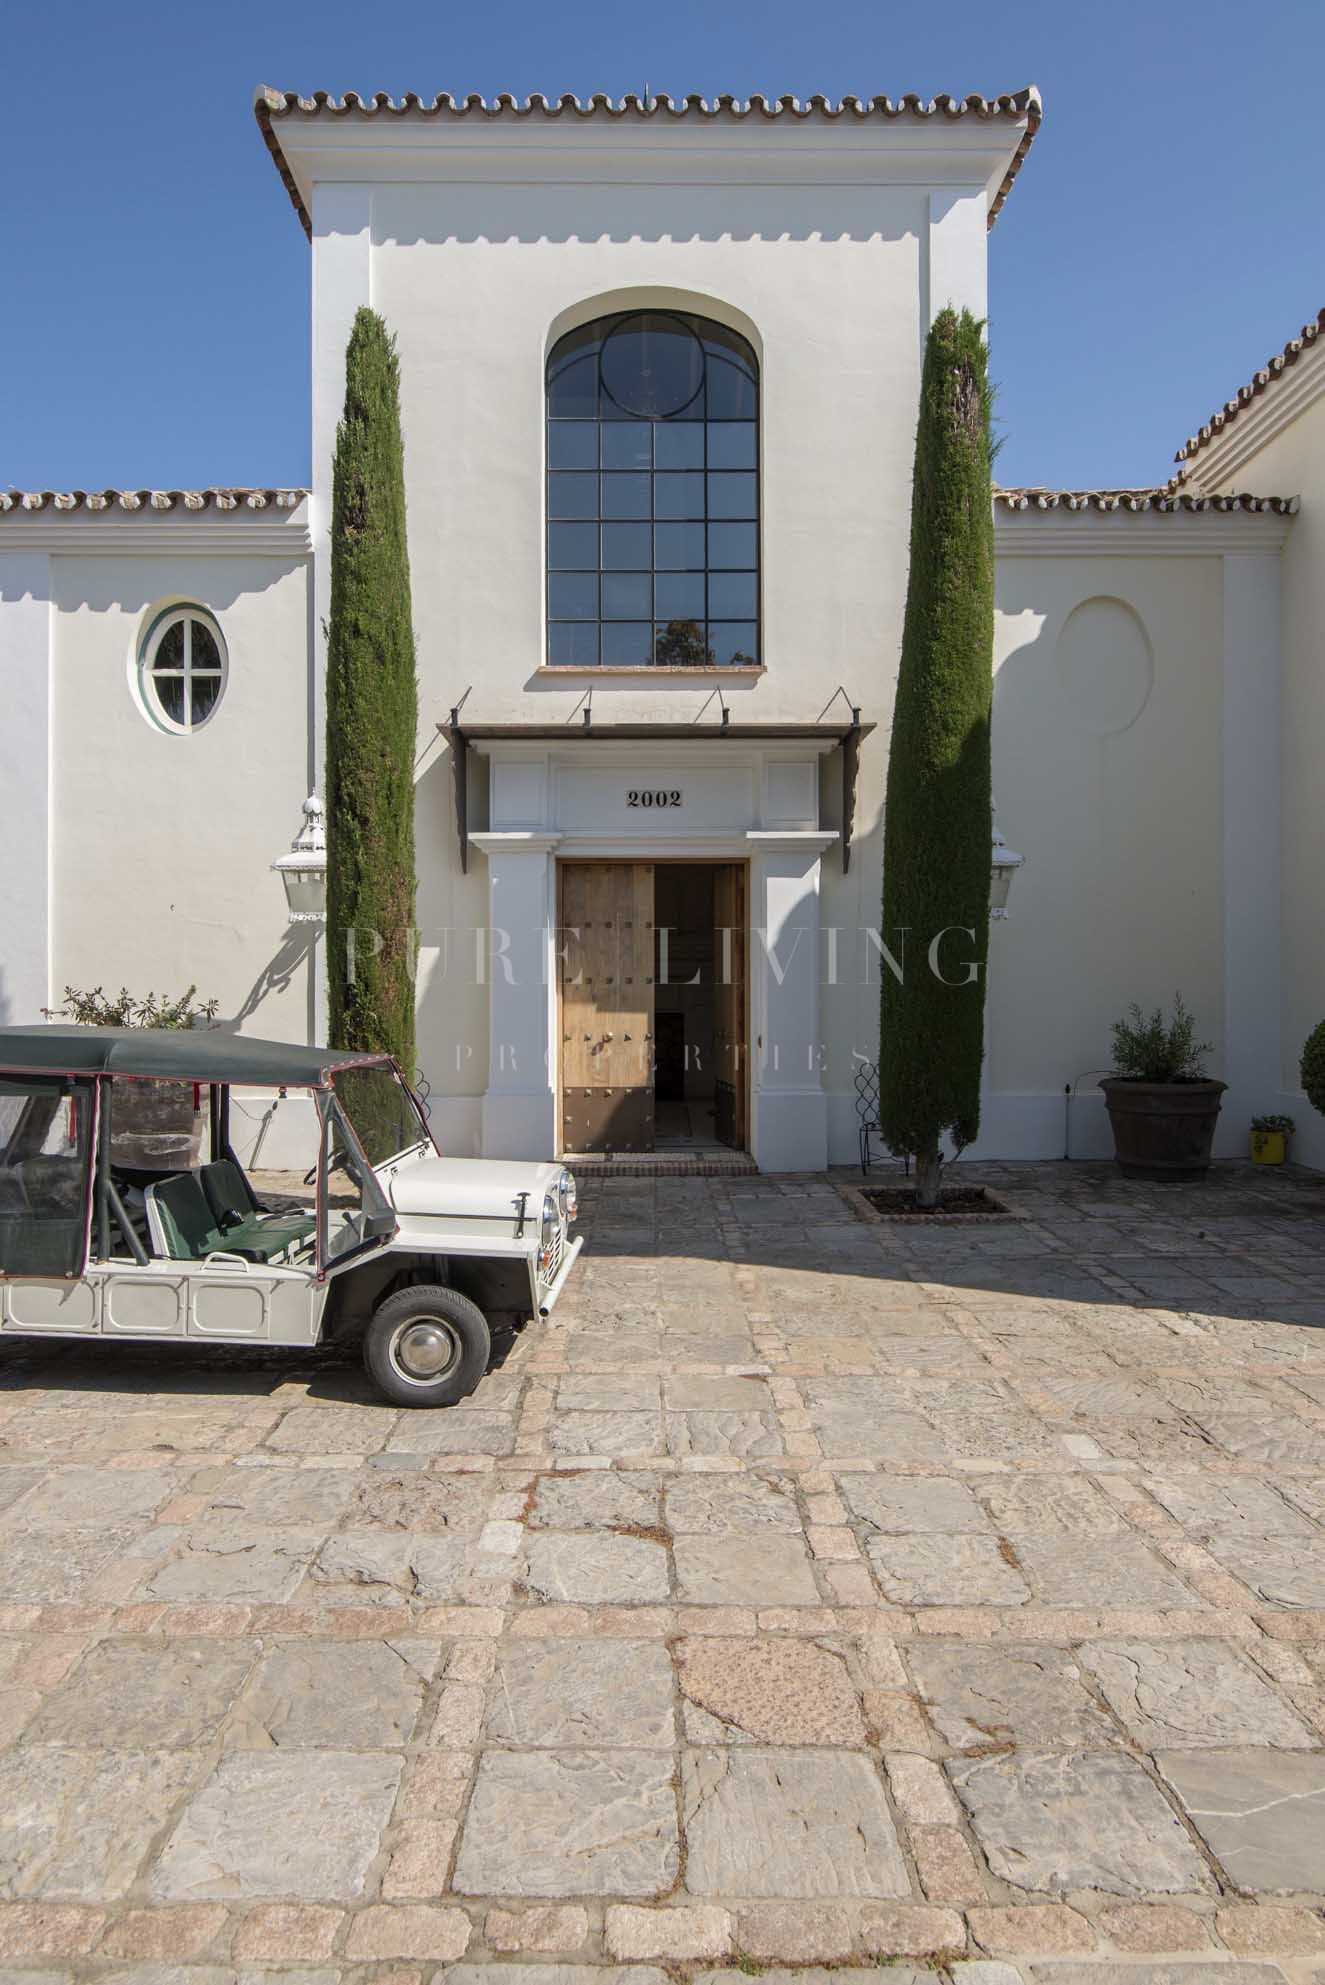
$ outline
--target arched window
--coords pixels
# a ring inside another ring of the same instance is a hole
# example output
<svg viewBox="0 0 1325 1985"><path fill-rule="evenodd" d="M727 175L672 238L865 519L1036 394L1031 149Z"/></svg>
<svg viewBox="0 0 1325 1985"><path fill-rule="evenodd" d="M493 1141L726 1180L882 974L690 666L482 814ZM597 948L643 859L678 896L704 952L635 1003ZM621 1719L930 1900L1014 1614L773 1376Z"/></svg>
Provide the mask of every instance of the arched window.
<svg viewBox="0 0 1325 1985"><path fill-rule="evenodd" d="M187 734L200 728L213 715L225 684L227 664L224 642L217 621L201 607L185 604L171 607L160 614L150 626L139 657L139 676L144 708L160 727L173 733Z"/></svg>
<svg viewBox="0 0 1325 1985"><path fill-rule="evenodd" d="M550 353L547 369L548 661L552 666L755 665L759 658L759 498L758 365L748 341L720 324L682 311L644 310L603 317L566 334Z"/></svg>

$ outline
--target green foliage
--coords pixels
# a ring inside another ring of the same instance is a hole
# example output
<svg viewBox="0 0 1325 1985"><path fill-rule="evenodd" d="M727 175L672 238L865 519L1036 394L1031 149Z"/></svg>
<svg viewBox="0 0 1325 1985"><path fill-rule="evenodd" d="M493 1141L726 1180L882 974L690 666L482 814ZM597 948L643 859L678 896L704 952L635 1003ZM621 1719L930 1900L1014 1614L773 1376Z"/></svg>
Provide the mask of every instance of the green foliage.
<svg viewBox="0 0 1325 1985"><path fill-rule="evenodd" d="M1325 1115L1325 1021L1321 1021L1309 1036L1302 1051L1300 1070L1302 1086L1310 1103L1319 1112Z"/></svg>
<svg viewBox="0 0 1325 1985"><path fill-rule="evenodd" d="M139 997L123 986L117 995L107 995L101 985L85 992L66 985L61 1006L57 1009L43 1008L43 1015L49 1020L67 1020L86 1026L179 1030L214 1021L220 1004L214 999L194 1004L196 985L191 985L184 994L175 999L150 993Z"/></svg>
<svg viewBox="0 0 1325 1985"><path fill-rule="evenodd" d="M1195 1021L1187 1011L1180 994L1175 994L1172 1016L1167 1020L1159 1007L1147 1018L1136 1003L1131 1004L1126 1017L1113 1024L1113 1073L1124 1078L1155 1083L1197 1080L1204 1078L1204 1057L1212 1051L1212 1043L1196 1041Z"/></svg>
<svg viewBox="0 0 1325 1985"><path fill-rule="evenodd" d="M990 735L994 581L989 384L983 326L968 313L946 309L934 321L926 345L916 441L908 592L886 794L883 900L883 941L904 966L903 984L885 966L881 1006L880 1127L891 1150L916 1156L919 1201L933 1204L941 1138L946 1131L960 1149L978 1135L991 861ZM943 931L953 931L936 953L941 971L950 979L963 980L972 961L978 969L969 983L946 984L930 967L930 947Z"/></svg>
<svg viewBox="0 0 1325 1985"><path fill-rule="evenodd" d="M715 659L713 651L705 645L702 627L694 621L674 619L668 622L664 631L658 634L655 642L654 661L656 666L697 666L712 665Z"/></svg>
<svg viewBox="0 0 1325 1985"><path fill-rule="evenodd" d="M347 350L345 412L338 431L333 480L327 679L326 803L328 828L327 943L331 1045L348 1049L390 1052L408 1073L414 1070L414 762L417 728L417 689L411 609L398 367L394 339L375 312L358 310Z"/></svg>
<svg viewBox="0 0 1325 1985"><path fill-rule="evenodd" d="M1295 1134L1295 1121L1291 1116L1280 1114L1266 1114L1252 1117L1251 1128L1253 1132L1272 1133L1280 1133L1287 1137Z"/></svg>

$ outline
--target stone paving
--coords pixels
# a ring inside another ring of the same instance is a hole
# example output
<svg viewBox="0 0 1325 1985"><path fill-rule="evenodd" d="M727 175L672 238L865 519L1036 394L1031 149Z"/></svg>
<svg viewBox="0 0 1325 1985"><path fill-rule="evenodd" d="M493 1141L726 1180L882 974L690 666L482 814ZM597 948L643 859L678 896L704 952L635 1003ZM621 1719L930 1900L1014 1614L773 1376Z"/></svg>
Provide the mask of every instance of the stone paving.
<svg viewBox="0 0 1325 1985"><path fill-rule="evenodd" d="M961 1985L1322 1985L1325 1970L1325 1177L1224 1168L1205 1187L1138 1187L1086 1165L968 1168L1015 1198L1024 1222L921 1229L866 1224L827 1180L602 1178L585 1187L586 1253L555 1317L499 1347L506 1355L462 1408L414 1415L378 1403L348 1358L191 1348L10 1342L0 1361L0 1985L110 1979L142 1985L663 1985L680 1977L833 1985L828 1967L888 1965L902 1984L946 1971Z"/></svg>

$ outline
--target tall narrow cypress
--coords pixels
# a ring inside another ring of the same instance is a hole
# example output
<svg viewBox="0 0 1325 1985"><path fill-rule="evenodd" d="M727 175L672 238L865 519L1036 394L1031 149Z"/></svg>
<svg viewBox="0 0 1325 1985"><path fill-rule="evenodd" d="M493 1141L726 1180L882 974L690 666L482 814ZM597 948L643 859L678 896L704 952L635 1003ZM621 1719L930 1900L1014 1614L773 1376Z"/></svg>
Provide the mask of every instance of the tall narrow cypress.
<svg viewBox="0 0 1325 1985"><path fill-rule="evenodd" d="M331 1045L348 1049L391 1052L411 1076L414 1070L414 766L417 726L417 689L411 609L398 365L394 339L374 311L358 310L347 349L345 406L337 437L332 489L331 582L326 695L326 793L328 829L327 946Z"/></svg>
<svg viewBox="0 0 1325 1985"><path fill-rule="evenodd" d="M909 581L886 793L883 899L884 942L901 967L900 981L885 959L882 976L879 1127L890 1149L915 1159L917 1204L931 1208L940 1202L944 1134L959 1148L975 1140L979 1125L991 861L990 741L994 588L991 474L991 400L982 323L949 307L936 317L926 343L915 454Z"/></svg>

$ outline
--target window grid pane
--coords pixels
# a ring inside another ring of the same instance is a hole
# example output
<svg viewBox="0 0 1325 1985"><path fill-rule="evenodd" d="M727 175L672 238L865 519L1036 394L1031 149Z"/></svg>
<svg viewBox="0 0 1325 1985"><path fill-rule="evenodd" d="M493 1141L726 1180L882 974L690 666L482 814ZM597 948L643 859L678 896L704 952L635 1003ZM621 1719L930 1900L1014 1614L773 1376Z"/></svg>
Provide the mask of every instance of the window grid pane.
<svg viewBox="0 0 1325 1985"><path fill-rule="evenodd" d="M683 313L628 313L582 327L559 346L548 368L548 661L552 666L747 665L759 655L758 472L758 388L754 358L737 334ZM639 320L613 349L613 394L603 382L602 342L633 319ZM702 383L684 404L676 405L696 348L703 344ZM636 352L639 377L623 377L623 360Z"/></svg>

